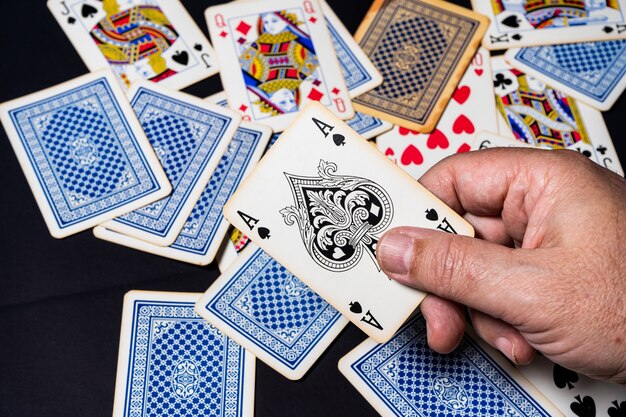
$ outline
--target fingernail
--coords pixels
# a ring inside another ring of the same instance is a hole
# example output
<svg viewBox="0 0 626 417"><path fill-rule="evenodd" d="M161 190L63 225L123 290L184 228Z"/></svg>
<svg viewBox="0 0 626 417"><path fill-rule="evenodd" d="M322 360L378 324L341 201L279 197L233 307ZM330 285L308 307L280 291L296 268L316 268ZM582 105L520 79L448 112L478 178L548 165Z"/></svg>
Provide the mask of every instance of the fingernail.
<svg viewBox="0 0 626 417"><path fill-rule="evenodd" d="M501 352L511 361L515 364L518 364L515 356L514 345L510 340L504 337L498 337L494 342L497 349Z"/></svg>
<svg viewBox="0 0 626 417"><path fill-rule="evenodd" d="M411 255L413 243L413 239L401 233L391 233L386 235L378 242L377 249L378 259L382 269L389 273L404 275L408 273L410 267L409 262Z"/></svg>

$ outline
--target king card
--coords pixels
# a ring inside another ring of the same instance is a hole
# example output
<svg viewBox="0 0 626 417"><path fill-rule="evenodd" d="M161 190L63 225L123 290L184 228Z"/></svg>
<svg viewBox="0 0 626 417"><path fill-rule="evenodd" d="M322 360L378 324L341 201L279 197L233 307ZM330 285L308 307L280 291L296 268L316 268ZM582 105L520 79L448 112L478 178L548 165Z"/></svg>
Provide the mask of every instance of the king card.
<svg viewBox="0 0 626 417"><path fill-rule="evenodd" d="M183 417L216 415L238 417L252 417L254 412L255 358L243 348L205 321L194 312L194 305L201 294L142 291L130 291L124 298L113 417L140 417L174 415Z"/></svg>
<svg viewBox="0 0 626 417"><path fill-rule="evenodd" d="M309 103L224 206L225 218L277 261L374 339L381 342L388 340L416 308L425 294L389 279L381 271L375 258L376 244L385 231L395 226L408 225L438 229L444 232L473 235L473 229L466 221L406 174L319 103Z"/></svg>
<svg viewBox="0 0 626 417"><path fill-rule="evenodd" d="M242 1L207 8L206 16L210 34L220 61L220 74L230 107L239 111L245 119L268 124L276 131L283 131L307 102L317 101L344 120L354 116L349 93L334 50L321 7L317 0L286 0L281 2L279 7L262 0Z"/></svg>
<svg viewBox="0 0 626 417"><path fill-rule="evenodd" d="M88 74L39 92L0 105L0 118L52 236L60 238L79 232L167 196L172 188L142 128L115 77L109 69Z"/></svg>
<svg viewBox="0 0 626 417"><path fill-rule="evenodd" d="M47 5L90 71L108 67L112 69L124 87L128 88L134 81L143 80L153 81L174 89L181 89L217 73L218 69L212 47L202 32L178 0L118 0L106 1L84 0L49 0Z"/></svg>
<svg viewBox="0 0 626 417"><path fill-rule="evenodd" d="M509 129L517 139L529 144L549 149L570 149L578 151L601 165L623 176L623 170L601 113L535 78L509 66L502 57L492 57L493 81L497 106ZM501 131L507 127L498 126Z"/></svg>
<svg viewBox="0 0 626 417"><path fill-rule="evenodd" d="M349 321L341 314L257 246L252 244L247 246L238 258L211 286L195 305L197 313L268 365L290 379L301 379Z"/></svg>
<svg viewBox="0 0 626 417"><path fill-rule="evenodd" d="M601 111L609 110L622 93L626 87L626 40L592 42L509 49L505 55L505 59L513 66L529 74L575 98Z"/></svg>
<svg viewBox="0 0 626 417"><path fill-rule="evenodd" d="M363 50L383 76L384 82L374 89L353 99L357 110L419 132L429 132L433 130L442 113L477 49L488 22L485 17L464 8L445 2L433 0L375 0L355 36Z"/></svg>
<svg viewBox="0 0 626 417"><path fill-rule="evenodd" d="M534 387L500 354L473 336L466 334L457 348L447 355L435 353L427 344L425 320L418 314L407 322L389 342L380 345L371 339L366 340L340 360L339 369L352 384L382 416L407 417L411 416L432 417L447 415L475 417L492 416L544 417L564 415Z"/></svg>
<svg viewBox="0 0 626 417"><path fill-rule="evenodd" d="M560 1L548 0L472 0L473 10L490 17L491 23L483 40L483 45L489 49L505 49L513 47L545 45L592 41L626 39L625 0L606 0L594 1L564 0Z"/></svg>

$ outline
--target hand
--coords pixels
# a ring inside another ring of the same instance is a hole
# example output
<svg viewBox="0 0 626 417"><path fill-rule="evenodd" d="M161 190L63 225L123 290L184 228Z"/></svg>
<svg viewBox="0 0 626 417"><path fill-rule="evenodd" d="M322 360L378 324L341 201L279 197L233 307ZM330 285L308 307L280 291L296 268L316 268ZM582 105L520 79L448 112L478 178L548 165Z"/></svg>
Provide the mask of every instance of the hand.
<svg viewBox="0 0 626 417"><path fill-rule="evenodd" d="M471 319L477 334L517 364L526 364L532 361L535 349L562 366L598 379L621 383L626 383L626 182L620 177L573 151L552 151L507 148L486 150L454 155L435 165L419 181L473 225L478 239L421 228L402 227L391 230L383 235L377 246L378 261L384 272L397 281L430 293L420 305L427 324L428 343L435 350L445 354L454 349L460 341L465 327L464 306L468 307Z"/></svg>

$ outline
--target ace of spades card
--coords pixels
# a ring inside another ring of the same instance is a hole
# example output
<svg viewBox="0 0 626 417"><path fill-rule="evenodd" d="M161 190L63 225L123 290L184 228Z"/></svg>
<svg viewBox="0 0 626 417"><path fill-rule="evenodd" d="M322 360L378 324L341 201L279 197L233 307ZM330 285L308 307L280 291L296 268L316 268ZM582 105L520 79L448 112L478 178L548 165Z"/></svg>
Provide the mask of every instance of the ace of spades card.
<svg viewBox="0 0 626 417"><path fill-rule="evenodd" d="M90 71L110 67L125 88L129 88L131 83L138 80L147 80L159 83L173 89L179 90L217 73L217 64L212 47L202 32L182 5L179 0L115 0L107 1L85 0L48 0L48 6Z"/></svg>
<svg viewBox="0 0 626 417"><path fill-rule="evenodd" d="M220 61L220 75L230 107L240 112L245 119L270 125L274 131L283 131L301 108L309 101L317 101L328 108L343 120L353 118L354 112L346 85L320 5L316 0L284 0L277 6L269 2L253 0L230 3L208 8L205 14L210 34Z"/></svg>
<svg viewBox="0 0 626 417"><path fill-rule="evenodd" d="M473 235L473 229L465 220L410 177L319 103L309 103L260 162L225 205L224 214L226 219L371 337L380 343L388 340L417 307L425 294L390 279L380 270L376 260L376 245L383 233L396 226L407 225L438 229L442 232Z"/></svg>

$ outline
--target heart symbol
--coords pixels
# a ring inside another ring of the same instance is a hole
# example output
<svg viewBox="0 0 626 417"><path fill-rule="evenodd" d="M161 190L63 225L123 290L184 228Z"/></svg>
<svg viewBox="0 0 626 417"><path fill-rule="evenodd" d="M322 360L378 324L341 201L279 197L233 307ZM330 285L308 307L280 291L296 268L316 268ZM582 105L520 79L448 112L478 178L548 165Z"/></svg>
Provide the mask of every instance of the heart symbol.
<svg viewBox="0 0 626 417"><path fill-rule="evenodd" d="M334 259L338 259L342 258L346 255L344 251L339 247L335 247L333 252L332 256Z"/></svg>
<svg viewBox="0 0 626 417"><path fill-rule="evenodd" d="M362 312L362 308L359 302L351 302L349 303L350 307L350 311L356 314L360 314Z"/></svg>
<svg viewBox="0 0 626 417"><path fill-rule="evenodd" d="M409 165L412 163L419 165L423 163L424 161L422 153L413 145L411 143L404 151L401 157L401 163L404 165Z"/></svg>
<svg viewBox="0 0 626 417"><path fill-rule="evenodd" d="M438 147L442 149L447 149L449 145L449 142L445 134L444 134L439 130L437 129L431 133L428 138L427 143L427 147L430 149L434 149Z"/></svg>
<svg viewBox="0 0 626 417"><path fill-rule="evenodd" d="M470 95L471 91L470 87L469 87L465 85L464 86L458 87L455 91L453 97L453 98L457 103L462 104L467 100Z"/></svg>
<svg viewBox="0 0 626 417"><path fill-rule="evenodd" d="M475 69L475 73L479 76L482 76L483 72L483 69Z"/></svg>
<svg viewBox="0 0 626 417"><path fill-rule="evenodd" d="M455 134L459 134L463 132L466 132L470 134L474 133L475 129L473 124L466 116L462 114L462 115L458 116L453 125L453 131Z"/></svg>
<svg viewBox="0 0 626 417"><path fill-rule="evenodd" d="M420 133L418 132L407 128L401 127L399 127L399 134L403 136L405 136L409 134L409 133L412 134L416 135Z"/></svg>
<svg viewBox="0 0 626 417"><path fill-rule="evenodd" d="M461 153L468 152L471 150L470 145L466 143L464 143L457 149L457 153Z"/></svg>
<svg viewBox="0 0 626 417"><path fill-rule="evenodd" d="M389 147L390 148L387 148L385 152L385 156L394 156L395 154L394 150L393 149Z"/></svg>
<svg viewBox="0 0 626 417"><path fill-rule="evenodd" d="M173 60L178 63L182 65L186 65L188 64L189 56L187 52L185 51L177 51L172 57Z"/></svg>

